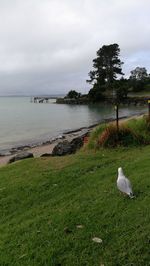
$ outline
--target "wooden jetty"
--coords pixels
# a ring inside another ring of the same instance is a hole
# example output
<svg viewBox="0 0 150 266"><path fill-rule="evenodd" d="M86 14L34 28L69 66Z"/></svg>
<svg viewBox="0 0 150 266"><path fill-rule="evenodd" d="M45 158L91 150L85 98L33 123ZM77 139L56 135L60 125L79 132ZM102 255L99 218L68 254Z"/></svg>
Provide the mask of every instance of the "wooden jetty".
<svg viewBox="0 0 150 266"><path fill-rule="evenodd" d="M48 103L50 99L57 99L57 97L49 96L35 96L30 98L32 99L29 101L36 103Z"/></svg>

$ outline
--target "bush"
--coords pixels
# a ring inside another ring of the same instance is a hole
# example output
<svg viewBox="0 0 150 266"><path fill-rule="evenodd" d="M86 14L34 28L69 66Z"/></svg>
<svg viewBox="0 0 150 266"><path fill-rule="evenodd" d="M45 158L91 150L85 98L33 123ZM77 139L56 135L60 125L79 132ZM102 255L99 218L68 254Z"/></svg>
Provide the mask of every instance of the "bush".
<svg viewBox="0 0 150 266"><path fill-rule="evenodd" d="M143 116L142 118L134 119L130 119L127 121L123 123L123 121L119 126L119 132L117 132L117 129L115 124L102 124L98 126L91 132L88 145L87 144L88 149L97 149L101 147L112 147L123 146L125 147L130 146L149 145L150 143L150 122L148 116Z"/></svg>
<svg viewBox="0 0 150 266"><path fill-rule="evenodd" d="M113 125L109 126L108 126L99 137L97 143L98 146L107 147L125 146L135 146L139 145L143 143L143 138L135 133L135 132L128 128L124 126L120 126L119 129L119 131L117 131L117 127Z"/></svg>

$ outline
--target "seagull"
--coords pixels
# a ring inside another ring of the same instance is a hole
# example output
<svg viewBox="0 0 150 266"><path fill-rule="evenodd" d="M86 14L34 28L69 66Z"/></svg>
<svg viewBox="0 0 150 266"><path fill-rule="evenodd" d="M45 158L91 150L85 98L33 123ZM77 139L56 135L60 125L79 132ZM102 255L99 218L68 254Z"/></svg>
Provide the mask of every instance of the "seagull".
<svg viewBox="0 0 150 266"><path fill-rule="evenodd" d="M134 198L134 197L131 184L129 179L126 177L125 176L121 167L118 168L118 173L117 186L119 190L125 194L127 194L130 198Z"/></svg>

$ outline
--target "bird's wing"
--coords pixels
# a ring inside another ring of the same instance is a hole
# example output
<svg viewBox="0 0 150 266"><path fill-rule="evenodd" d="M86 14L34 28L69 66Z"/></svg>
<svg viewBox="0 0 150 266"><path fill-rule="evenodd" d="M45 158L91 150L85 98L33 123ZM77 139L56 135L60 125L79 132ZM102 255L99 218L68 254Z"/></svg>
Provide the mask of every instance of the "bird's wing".
<svg viewBox="0 0 150 266"><path fill-rule="evenodd" d="M128 180L130 182L127 182L127 178L119 178L117 181L117 186L120 191L126 193L127 194L131 194L129 193L133 190L131 189L130 188L129 183L131 182Z"/></svg>
<svg viewBox="0 0 150 266"><path fill-rule="evenodd" d="M124 178L119 178L117 181L117 186L119 190L125 193L126 193L126 182Z"/></svg>
<svg viewBox="0 0 150 266"><path fill-rule="evenodd" d="M124 178L126 179L127 189L127 193L129 194L133 194L132 190L132 186L130 180L128 178Z"/></svg>

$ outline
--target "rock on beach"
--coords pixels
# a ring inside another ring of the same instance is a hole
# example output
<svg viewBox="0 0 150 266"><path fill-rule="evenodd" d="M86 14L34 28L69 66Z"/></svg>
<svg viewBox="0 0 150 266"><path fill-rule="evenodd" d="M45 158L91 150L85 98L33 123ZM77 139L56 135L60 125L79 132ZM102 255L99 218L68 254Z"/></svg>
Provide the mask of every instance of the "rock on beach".
<svg viewBox="0 0 150 266"><path fill-rule="evenodd" d="M29 158L33 158L33 156L34 158L33 153L29 152L23 152L19 153L16 155L10 158L8 163L12 163L16 161L25 159Z"/></svg>
<svg viewBox="0 0 150 266"><path fill-rule="evenodd" d="M76 137L78 138L74 138L70 143L68 140L64 140L64 141L58 143L54 148L52 152L52 156L61 156L74 153L83 146L83 137Z"/></svg>

